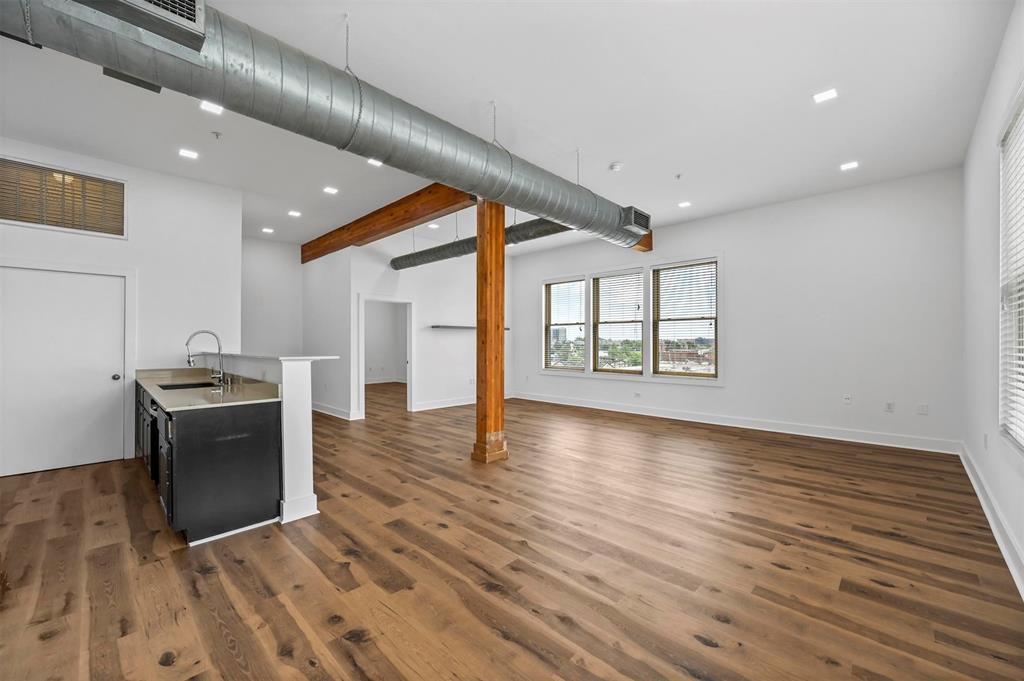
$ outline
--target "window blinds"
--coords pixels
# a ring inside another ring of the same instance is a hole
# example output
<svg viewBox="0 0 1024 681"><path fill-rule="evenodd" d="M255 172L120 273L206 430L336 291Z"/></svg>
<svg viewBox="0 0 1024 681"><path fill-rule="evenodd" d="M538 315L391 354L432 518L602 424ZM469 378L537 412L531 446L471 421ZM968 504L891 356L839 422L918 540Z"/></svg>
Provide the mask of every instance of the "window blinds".
<svg viewBox="0 0 1024 681"><path fill-rule="evenodd" d="M580 371L584 370L585 344L585 284L583 280L545 284L545 315L544 368L549 369L563 369Z"/></svg>
<svg viewBox="0 0 1024 681"><path fill-rule="evenodd" d="M1000 421L1003 428L1018 444L1024 446L1024 117L1018 112L1003 140L1001 163L1001 253L1000 374Z"/></svg>
<svg viewBox="0 0 1024 681"><path fill-rule="evenodd" d="M66 172L59 169L37 166L0 157L0 219L9 220L118 235L124 235L124 185L118 182Z"/></svg>
<svg viewBox="0 0 1024 681"><path fill-rule="evenodd" d="M593 370L641 374L643 369L643 273L639 271L611 276L593 278Z"/></svg>
<svg viewBox="0 0 1024 681"><path fill-rule="evenodd" d="M717 377L717 262L705 262L654 270L652 282L653 332L653 372L659 374L710 377Z"/></svg>

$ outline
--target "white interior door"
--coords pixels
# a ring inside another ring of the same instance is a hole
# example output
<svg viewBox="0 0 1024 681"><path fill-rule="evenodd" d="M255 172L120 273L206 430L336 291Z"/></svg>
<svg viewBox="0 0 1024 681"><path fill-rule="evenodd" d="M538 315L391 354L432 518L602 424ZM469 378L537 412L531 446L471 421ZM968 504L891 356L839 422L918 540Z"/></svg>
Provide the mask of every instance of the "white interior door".
<svg viewBox="0 0 1024 681"><path fill-rule="evenodd" d="M125 287L124 277L8 267L0 267L0 476L120 459L124 456L124 341Z"/></svg>

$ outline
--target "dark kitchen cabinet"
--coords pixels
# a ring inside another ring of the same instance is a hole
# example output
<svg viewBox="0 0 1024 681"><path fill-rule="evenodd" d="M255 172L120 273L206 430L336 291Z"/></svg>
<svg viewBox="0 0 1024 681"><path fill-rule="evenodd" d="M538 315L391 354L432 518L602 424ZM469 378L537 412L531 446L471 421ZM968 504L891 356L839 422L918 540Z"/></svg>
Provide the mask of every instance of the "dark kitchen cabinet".
<svg viewBox="0 0 1024 681"><path fill-rule="evenodd" d="M156 457L158 472L158 488L169 523L173 529L184 532L190 542L276 518L279 514L281 491L281 428L280 401L164 412L157 404L155 426L157 438Z"/></svg>
<svg viewBox="0 0 1024 681"><path fill-rule="evenodd" d="M140 386L136 386L135 423L135 444L136 456L143 459L146 470L154 481L158 480L156 412L156 403L145 389Z"/></svg>

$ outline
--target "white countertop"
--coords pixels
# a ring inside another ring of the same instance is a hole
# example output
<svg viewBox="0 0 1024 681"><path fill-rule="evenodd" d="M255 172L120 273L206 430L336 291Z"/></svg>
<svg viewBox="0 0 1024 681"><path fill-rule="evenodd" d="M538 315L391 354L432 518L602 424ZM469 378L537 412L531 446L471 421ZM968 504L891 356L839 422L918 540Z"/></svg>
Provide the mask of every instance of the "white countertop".
<svg viewBox="0 0 1024 681"><path fill-rule="evenodd" d="M339 355L327 356L286 356L246 354L240 353L224 352L222 356L227 357L245 358L267 360L294 361L315 361L340 359ZM217 352L204 351L192 354L197 355L218 356Z"/></svg>
<svg viewBox="0 0 1024 681"><path fill-rule="evenodd" d="M172 390L163 390L160 385L200 382L210 380L210 370L205 368L170 368L161 369L137 370L136 375L137 381L165 411L170 412L195 409L281 401L281 393L279 384L265 382L230 374L229 383L222 387L212 388L206 387Z"/></svg>

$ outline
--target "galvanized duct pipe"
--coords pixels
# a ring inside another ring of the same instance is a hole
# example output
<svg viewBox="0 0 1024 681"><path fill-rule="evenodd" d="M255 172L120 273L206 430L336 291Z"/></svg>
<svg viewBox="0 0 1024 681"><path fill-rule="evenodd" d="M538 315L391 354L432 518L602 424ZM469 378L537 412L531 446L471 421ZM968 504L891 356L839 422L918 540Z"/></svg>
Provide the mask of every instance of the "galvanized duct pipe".
<svg viewBox="0 0 1024 681"><path fill-rule="evenodd" d="M475 253L477 249L477 237L470 237L420 251L393 258L389 263L393 270L400 270L415 267L431 263ZM567 227L543 218L540 218L508 227L505 231L505 244L515 244L564 232L571 231Z"/></svg>
<svg viewBox="0 0 1024 681"><path fill-rule="evenodd" d="M618 205L508 152L502 147L486 141L322 61L207 6L205 20L205 43L199 52L72 0L0 0L0 31L51 48L147 82L222 105L227 109L467 192L560 223L625 247L634 246L649 230L649 215Z"/></svg>

